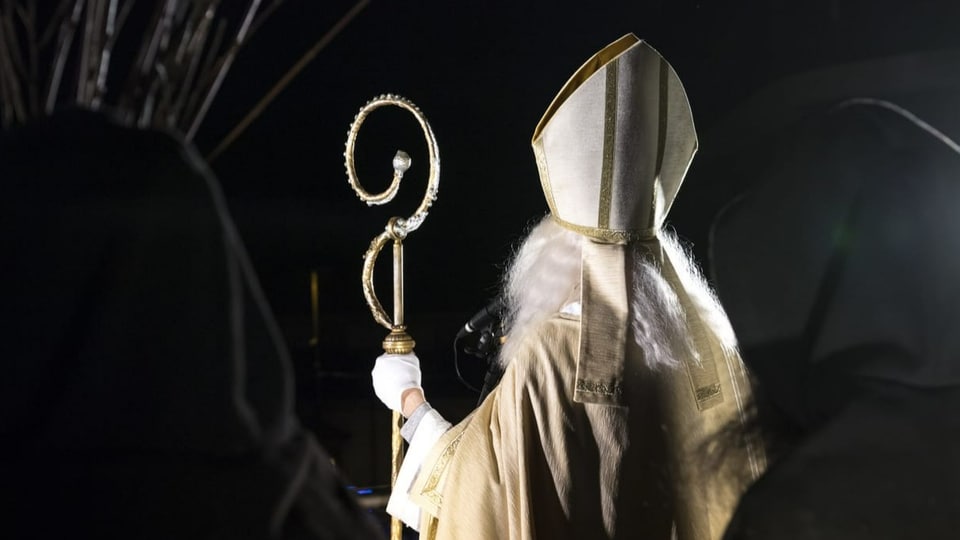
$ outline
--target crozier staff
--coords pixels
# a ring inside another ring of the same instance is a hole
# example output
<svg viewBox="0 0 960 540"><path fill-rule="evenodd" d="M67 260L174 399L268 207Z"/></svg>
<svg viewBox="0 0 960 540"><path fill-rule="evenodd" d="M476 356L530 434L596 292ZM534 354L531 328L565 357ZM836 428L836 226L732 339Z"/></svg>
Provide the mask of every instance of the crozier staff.
<svg viewBox="0 0 960 540"><path fill-rule="evenodd" d="M439 186L440 163L438 145L432 129L421 111L411 101L399 96L387 94L373 99L361 108L350 127L344 155L348 182L361 200L369 206L386 204L393 200L397 193L404 174L411 165L411 158L403 151L397 151L393 161L394 174L391 184L382 193L372 194L363 189L356 174L354 159L354 151L360 128L366 118L373 110L385 106L397 106L410 112L421 126L428 147L429 175L425 195L417 209L407 218L394 217L389 220L384 231L373 240L365 254L362 276L363 292L375 321L391 331L382 343L386 354L411 355L416 341L407 333L404 318L403 240L423 223L430 207L436 199ZM373 278L375 265L380 251L392 241L393 263L393 317L389 317L376 295ZM402 420L398 406L393 408L391 440L391 485L395 484L403 456L403 441L400 431ZM400 540L402 533L402 524L395 517L391 522L391 540Z"/></svg>

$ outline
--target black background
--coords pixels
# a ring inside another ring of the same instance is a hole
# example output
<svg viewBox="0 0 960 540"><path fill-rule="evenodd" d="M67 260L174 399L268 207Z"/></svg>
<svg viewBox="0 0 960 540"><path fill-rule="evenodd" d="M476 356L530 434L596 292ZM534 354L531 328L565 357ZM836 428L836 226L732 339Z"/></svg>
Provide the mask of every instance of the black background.
<svg viewBox="0 0 960 540"><path fill-rule="evenodd" d="M528 226L546 212L529 140L534 127L557 91L582 62L605 45L630 31L653 45L671 62L687 89L702 147L669 222L703 260L707 228L715 212L735 191L734 186L716 185L697 163L728 135L716 129L752 93L781 77L806 70L892 54L956 47L960 18L951 2L783 1L516 2L372 1L263 113L237 141L211 163L227 193L233 213L292 350L297 368L301 415L336 453L337 440L350 439L349 427L331 428L324 414L334 401L377 405L367 375L386 332L370 316L360 288L361 255L392 215L409 216L424 193L426 148L414 119L402 112L377 110L362 128L357 155L360 177L368 190L379 190L389 182L395 149L407 150L414 162L395 202L382 208L367 208L346 184L342 153L348 127L359 107L379 93L397 93L414 101L426 114L438 138L442 168L439 197L423 226L406 243L407 320L423 365L427 395L473 400L472 394L456 382L451 361L453 335L466 319L496 293L504 263ZM242 52L196 141L202 153L208 153L289 67L355 4L345 0L287 0ZM310 272L319 276L318 342L311 346ZM389 265L378 266L380 296L389 310Z"/></svg>

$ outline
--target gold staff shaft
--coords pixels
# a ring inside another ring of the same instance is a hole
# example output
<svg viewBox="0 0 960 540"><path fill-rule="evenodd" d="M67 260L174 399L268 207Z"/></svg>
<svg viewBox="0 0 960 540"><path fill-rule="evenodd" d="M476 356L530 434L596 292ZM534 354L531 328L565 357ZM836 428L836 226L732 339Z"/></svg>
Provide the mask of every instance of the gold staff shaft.
<svg viewBox="0 0 960 540"><path fill-rule="evenodd" d="M402 240L394 240L393 247L393 276L394 280L393 287L394 295L393 314L393 325L402 327L405 326L404 319L404 287L403 264L403 247Z"/></svg>
<svg viewBox="0 0 960 540"><path fill-rule="evenodd" d="M395 239L393 243L393 290L394 294L393 313L394 328L389 335L393 336L396 329L404 329L404 301L403 248L402 240ZM404 449L401 431L404 419L400 412L393 411L391 426L391 486L395 486L404 455ZM391 518L391 540L402 540L402 524L398 518ZM402 354L412 352L414 343L411 337L401 330L401 341L409 341L411 349L404 351L396 350ZM390 352L386 342L383 350Z"/></svg>

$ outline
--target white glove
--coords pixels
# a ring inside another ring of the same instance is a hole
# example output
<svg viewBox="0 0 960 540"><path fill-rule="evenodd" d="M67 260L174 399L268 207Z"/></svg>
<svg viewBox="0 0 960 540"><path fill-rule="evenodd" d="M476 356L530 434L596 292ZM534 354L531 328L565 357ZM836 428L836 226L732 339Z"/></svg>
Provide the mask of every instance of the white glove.
<svg viewBox="0 0 960 540"><path fill-rule="evenodd" d="M372 374L373 386L376 395L387 407L394 411L401 412L401 397L404 391L413 388L418 388L422 390L421 383L421 373L419 360L414 353L407 354L384 354L377 358Z"/></svg>

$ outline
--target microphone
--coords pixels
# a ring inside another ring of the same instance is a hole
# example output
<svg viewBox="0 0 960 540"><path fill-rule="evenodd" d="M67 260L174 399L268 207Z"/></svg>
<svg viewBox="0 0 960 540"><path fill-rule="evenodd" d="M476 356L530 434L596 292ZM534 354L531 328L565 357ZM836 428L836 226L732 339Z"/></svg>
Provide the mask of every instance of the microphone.
<svg viewBox="0 0 960 540"><path fill-rule="evenodd" d="M486 329L501 318L502 312L505 306L501 297L497 297L467 321L457 334L455 338L459 339L478 331Z"/></svg>
<svg viewBox="0 0 960 540"><path fill-rule="evenodd" d="M454 341L454 367L459 379L466 387L481 394L481 401L499 381L502 371L497 362L491 359L495 357L501 341L498 334L502 332L501 322L506 306L505 302L502 297L497 297L482 309L470 318L458 332ZM462 352L485 362L487 370L482 389L478 389L464 378L460 368L460 354L462 347ZM469 335L472 346L465 346L460 342Z"/></svg>

